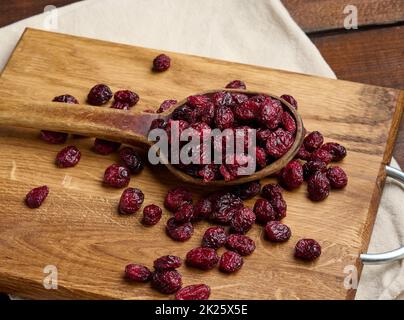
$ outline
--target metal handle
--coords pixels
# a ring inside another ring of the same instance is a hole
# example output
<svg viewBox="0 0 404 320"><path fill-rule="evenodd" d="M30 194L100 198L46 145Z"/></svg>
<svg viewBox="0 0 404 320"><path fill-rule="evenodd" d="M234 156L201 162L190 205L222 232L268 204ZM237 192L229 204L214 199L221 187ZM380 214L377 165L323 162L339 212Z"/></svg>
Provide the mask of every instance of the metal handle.
<svg viewBox="0 0 404 320"><path fill-rule="evenodd" d="M404 259L404 247L402 247L388 252L375 254L360 254L360 258L363 264L383 264L392 262L397 260ZM399 170L389 166L386 166L385 171L386 169L386 175L403 183L404 183L404 173Z"/></svg>

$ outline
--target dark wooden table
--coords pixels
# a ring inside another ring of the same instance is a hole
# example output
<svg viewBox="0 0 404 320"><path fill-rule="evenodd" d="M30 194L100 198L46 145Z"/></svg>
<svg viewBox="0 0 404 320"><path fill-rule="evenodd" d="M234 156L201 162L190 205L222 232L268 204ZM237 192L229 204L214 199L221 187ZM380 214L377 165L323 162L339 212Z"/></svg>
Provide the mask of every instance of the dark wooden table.
<svg viewBox="0 0 404 320"><path fill-rule="evenodd" d="M376 85L404 89L404 0L282 0L294 19L307 34L317 47L336 74L337 78ZM0 0L0 27L42 12L46 5L52 4L58 7L78 1L76 0ZM344 25L344 20L346 16L343 12L346 5L353 5L357 7L358 13L358 30L345 30ZM404 167L404 121L402 121L394 152L394 156L402 167ZM0 296L0 300L6 298Z"/></svg>

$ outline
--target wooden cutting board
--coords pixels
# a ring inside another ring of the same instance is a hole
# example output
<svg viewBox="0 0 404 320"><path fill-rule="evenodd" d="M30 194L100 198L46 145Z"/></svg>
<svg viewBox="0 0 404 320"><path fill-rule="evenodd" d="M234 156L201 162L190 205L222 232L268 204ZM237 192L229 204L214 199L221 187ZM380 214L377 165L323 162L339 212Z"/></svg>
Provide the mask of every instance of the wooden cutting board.
<svg viewBox="0 0 404 320"><path fill-rule="evenodd" d="M180 268L184 284L205 283L212 287L212 299L334 299L354 298L355 291L344 288L344 267L355 265L360 273L359 253L366 252L385 177L383 166L389 162L404 104L403 91L317 77L175 53L170 53L173 62L170 71L159 74L150 72L151 61L160 51L28 29L24 34L0 78L0 95L17 96L25 99L50 101L56 95L67 93L74 95L83 103L90 87L97 83L108 83L113 90L130 88L141 96L137 109L156 109L163 100L175 98L179 100L193 93L222 86L234 79L243 79L251 90L265 91L278 95L289 93L297 98L306 129L322 131L328 141L336 141L345 145L349 153L341 165L349 175L349 186L341 191L333 191L326 201L314 203L307 199L305 185L295 192L285 192L289 216L284 220L292 229L292 238L287 243L276 245L265 241L261 227L256 226L248 233L257 243L256 253L245 259L244 267L236 274L224 275L216 269L206 272L184 267ZM101 183L104 169L117 160L117 155L101 156L90 151L93 139L69 139L67 143L76 145L82 150L82 159L76 168L57 169L54 164L55 155L61 146L47 144L38 139L38 131L0 127L0 290L32 298L76 298L165 299L169 297L152 291L149 284L133 284L125 282L122 277L124 266L132 261L152 267L153 260L161 255L174 254L183 257L192 248L198 246L208 223L197 223L193 238L184 243L175 242L165 235L164 228L170 213L165 210L161 222L153 227L145 227L140 223L141 213L127 217L119 216L116 210L121 191L103 187ZM132 178L130 186L141 188L146 196L144 205L152 203L162 206L167 189L181 184L163 168L147 167L142 173ZM315 263L304 263L293 258L293 249L297 240L304 237L316 238L322 245L323 254ZM50 186L50 195L40 209L29 210L23 203L24 195L33 187L44 184ZM43 288L44 268L50 265L56 266L58 273L58 290L47 290ZM196 198L212 190L190 187ZM245 203L252 208L254 199ZM275 182L272 178L261 183Z"/></svg>

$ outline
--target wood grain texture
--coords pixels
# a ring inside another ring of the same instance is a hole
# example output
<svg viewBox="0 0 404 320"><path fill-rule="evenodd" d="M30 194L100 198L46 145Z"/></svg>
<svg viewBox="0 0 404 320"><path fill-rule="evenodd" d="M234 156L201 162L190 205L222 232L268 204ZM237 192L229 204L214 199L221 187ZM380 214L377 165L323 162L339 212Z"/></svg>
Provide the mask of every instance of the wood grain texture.
<svg viewBox="0 0 404 320"><path fill-rule="evenodd" d="M37 14L44 12L44 8L48 5L53 5L59 7L79 1L77 0L51 0L53 1L45 0L2 0L0 3L0 27L5 26L12 23L31 16Z"/></svg>
<svg viewBox="0 0 404 320"><path fill-rule="evenodd" d="M392 24L404 21L404 1L400 0L281 0L299 26L307 33L340 29L344 29L344 20L347 14L344 14L344 8L348 5L353 5L357 7L358 13L358 24L359 28L366 26L382 25L387 24Z"/></svg>
<svg viewBox="0 0 404 320"><path fill-rule="evenodd" d="M327 139L347 145L349 155L341 164L351 178L347 189L333 192L325 202L313 203L307 199L305 187L284 194L288 205L288 215L285 221L293 230L292 239L283 245L274 245L264 239L261 227L256 226L248 233L257 243L256 253L245 259L245 265L236 275L225 275L216 270L204 272L186 267L180 268L185 284L204 282L212 286L212 299L281 299L334 299L352 298L355 292L344 289L344 266L356 264L359 253L366 250L379 200L384 177L381 166L389 160L403 106L401 92L397 90L322 78L174 53L169 53L173 61L172 69L162 74L153 74L150 69L151 60L158 52L153 50L32 30L28 30L20 42L0 79L0 94L5 95L18 89L18 96L34 100L50 100L56 95L68 92L84 102L89 88L97 82L109 83L114 91L123 88L134 89L141 97L137 110L157 109L161 101L168 98L181 99L192 93L219 87L237 77L245 80L250 90L270 91L277 95L289 92L298 99L300 112L307 130L320 129ZM45 144L37 138L38 131L0 127L0 202L2 206L0 232L0 290L34 298L115 298L119 299L168 298L151 290L148 284L128 284L122 278L122 270L127 263L135 262L151 266L154 259L160 255L175 254L184 257L187 251L199 244L207 223L197 223L193 237L185 243L174 242L164 234L164 223L171 214L164 211L162 222L148 229L140 224L141 214L125 217L119 216L116 210L121 191L103 187L101 183L104 169L117 159L116 155L100 156L91 151L92 139L70 139L67 144L76 144L82 151L82 159L77 167L64 170L56 168L53 163L55 154L62 147ZM181 184L163 168L147 166L140 175L133 177L130 186L142 188L146 196L144 205L152 203L162 205L167 189ZM324 248L321 258L311 264L293 259L293 247L297 240L304 237L316 238ZM28 189L41 184L49 185L51 194L40 209L30 210L24 206L23 199ZM59 290L45 290L42 285L45 265L57 265L59 274ZM195 198L213 190L190 186ZM247 206L252 207L255 200L248 200ZM274 182L272 178L261 183Z"/></svg>

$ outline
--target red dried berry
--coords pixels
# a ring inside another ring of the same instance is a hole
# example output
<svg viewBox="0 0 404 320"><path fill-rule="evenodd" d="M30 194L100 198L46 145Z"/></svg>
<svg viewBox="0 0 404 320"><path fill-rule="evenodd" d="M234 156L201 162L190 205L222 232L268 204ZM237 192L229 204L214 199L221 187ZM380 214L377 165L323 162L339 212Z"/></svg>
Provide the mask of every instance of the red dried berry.
<svg viewBox="0 0 404 320"><path fill-rule="evenodd" d="M227 237L224 228L220 227L209 227L205 232L202 239L202 247L207 247L215 249L217 249L221 247L226 243Z"/></svg>
<svg viewBox="0 0 404 320"><path fill-rule="evenodd" d="M311 260L315 260L317 258L321 255L321 248L320 244L316 241L312 239L302 239L297 242L297 243L295 247L295 251L294 256L301 259L311 261Z"/></svg>
<svg viewBox="0 0 404 320"><path fill-rule="evenodd" d="M172 119L175 120L181 120L186 121L191 123L195 121L196 121L196 115L194 111L194 108L186 104L184 105L179 106L173 111L172 115Z"/></svg>
<svg viewBox="0 0 404 320"><path fill-rule="evenodd" d="M202 178L204 182L208 182L216 179L219 173L219 166L214 164L206 164L208 165L204 165L198 172L198 176Z"/></svg>
<svg viewBox="0 0 404 320"><path fill-rule="evenodd" d="M44 186L38 187L33 189L27 193L25 200L26 203L29 208L36 208L40 207L48 195L49 193L49 189L46 185Z"/></svg>
<svg viewBox="0 0 404 320"><path fill-rule="evenodd" d="M271 133L266 143L266 148L267 154L275 158L276 159L280 158L289 151L294 142L294 138L292 134L280 128L279 127L276 131Z"/></svg>
<svg viewBox="0 0 404 320"><path fill-rule="evenodd" d="M56 102L57 102L73 104L79 104L78 100L75 97L68 94L66 94L64 95L58 96L56 97L51 101Z"/></svg>
<svg viewBox="0 0 404 320"><path fill-rule="evenodd" d="M321 201L328 197L330 190L330 183L325 173L323 173L319 171L317 171L309 178L308 183L308 194L310 199L314 201Z"/></svg>
<svg viewBox="0 0 404 320"><path fill-rule="evenodd" d="M152 274L152 287L160 292L164 294L171 294L177 292L182 286L182 278L179 272L175 270L167 270L163 271L157 271Z"/></svg>
<svg viewBox="0 0 404 320"><path fill-rule="evenodd" d="M187 253L186 258L186 263L190 266L204 270L208 270L214 268L217 264L219 260L219 257L214 249L210 248L203 247L199 247L193 249Z"/></svg>
<svg viewBox="0 0 404 320"><path fill-rule="evenodd" d="M276 220L280 220L284 218L286 215L287 205L282 195L282 188L278 185L274 185L268 184L263 187L263 188L261 193L263 197L267 199L271 204L276 214Z"/></svg>
<svg viewBox="0 0 404 320"><path fill-rule="evenodd" d="M177 187L168 191L164 203L165 207L172 212L176 212L179 208L179 207L185 203L192 203L192 195L189 191L182 187Z"/></svg>
<svg viewBox="0 0 404 320"><path fill-rule="evenodd" d="M305 149L309 151L310 152L312 152L316 150L322 146L324 139L322 134L318 131L313 131L305 137L303 142Z"/></svg>
<svg viewBox="0 0 404 320"><path fill-rule="evenodd" d="M237 93L237 92L235 93L231 93L233 101L237 106L238 103L238 105L242 104L249 99L247 95L242 93Z"/></svg>
<svg viewBox="0 0 404 320"><path fill-rule="evenodd" d="M132 148L128 147L123 147L119 152L119 157L123 164L129 169L132 174L135 174L140 172L143 170L144 166L143 162L139 154Z"/></svg>
<svg viewBox="0 0 404 320"><path fill-rule="evenodd" d="M162 210L159 206L152 204L145 207L144 206L143 213L143 218L142 223L149 226L157 224L160 220L162 216Z"/></svg>
<svg viewBox="0 0 404 320"><path fill-rule="evenodd" d="M198 285L193 285L187 286L181 289L177 292L175 296L176 300L208 300L210 295L210 287L204 284L196 284Z"/></svg>
<svg viewBox="0 0 404 320"><path fill-rule="evenodd" d="M176 269L180 267L182 264L181 258L178 257L173 255L167 255L159 258L154 261L154 268L159 271L170 270Z"/></svg>
<svg viewBox="0 0 404 320"><path fill-rule="evenodd" d="M343 188L347 185L348 181L348 178L346 174L343 169L337 166L333 167L330 167L327 171L327 177L329 180L330 184L332 188L339 189Z"/></svg>
<svg viewBox="0 0 404 320"><path fill-rule="evenodd" d="M305 149L304 145L301 145L296 156L297 159L308 161L311 157L311 153Z"/></svg>
<svg viewBox="0 0 404 320"><path fill-rule="evenodd" d="M170 218L167 222L166 229L167 234L174 240L183 242L189 239L190 239L193 234L194 229L192 224L190 222L182 223L177 222L174 218Z"/></svg>
<svg viewBox="0 0 404 320"><path fill-rule="evenodd" d="M245 90L246 88L246 86L244 82L240 80L234 80L232 81L225 86L225 88L234 89L241 89Z"/></svg>
<svg viewBox="0 0 404 320"><path fill-rule="evenodd" d="M207 103L206 105L202 105L197 109L196 110L196 116L199 120L208 124L208 125L212 125L214 120L215 108L213 104L214 103Z"/></svg>
<svg viewBox="0 0 404 320"><path fill-rule="evenodd" d="M157 72L160 72L165 71L170 68L171 64L171 60L170 57L164 54L161 54L154 58L153 63L153 70Z"/></svg>
<svg viewBox="0 0 404 320"><path fill-rule="evenodd" d="M197 108L205 106L210 103L210 100L208 96L204 95L195 95L187 97L187 101L192 107Z"/></svg>
<svg viewBox="0 0 404 320"><path fill-rule="evenodd" d="M252 239L247 236L238 234L232 234L230 235L229 235L225 244L227 248L238 253L243 256L246 256L252 254L256 247L255 243Z"/></svg>
<svg viewBox="0 0 404 320"><path fill-rule="evenodd" d="M93 87L90 91L87 98L87 102L91 105L98 106L102 105L106 103L111 99L113 95L111 90L107 85L103 84L98 84Z"/></svg>
<svg viewBox="0 0 404 320"><path fill-rule="evenodd" d="M155 119L151 122L150 131L154 129L165 129L167 125L167 122L163 119Z"/></svg>
<svg viewBox="0 0 404 320"><path fill-rule="evenodd" d="M326 143L320 147L322 149L328 152L332 155L332 161L336 162L340 161L344 158L345 158L347 153L346 148L339 144L334 142L328 142L330 143Z"/></svg>
<svg viewBox="0 0 404 320"><path fill-rule="evenodd" d="M152 274L150 270L146 267L142 265L136 264L130 264L125 267L125 275L126 279L133 281L140 282L146 282L150 279Z"/></svg>
<svg viewBox="0 0 404 320"><path fill-rule="evenodd" d="M279 125L281 120L281 118L283 111L281 105L279 104L274 100L268 97L261 104L258 116L258 119L261 124L272 130L276 129Z"/></svg>
<svg viewBox="0 0 404 320"><path fill-rule="evenodd" d="M123 191L123 192L120 199L119 206L119 213L122 214L132 214L138 211L140 208L144 200L144 196L143 192L139 189L135 188L128 188Z"/></svg>
<svg viewBox="0 0 404 320"><path fill-rule="evenodd" d="M277 220L277 215L269 201L265 199L257 199L254 206L253 210L256 216L256 219L258 223L264 224L270 221Z"/></svg>
<svg viewBox="0 0 404 320"><path fill-rule="evenodd" d="M233 107L234 105L233 97L231 93L230 92L222 91L221 92L217 92L212 95L212 101L216 107L222 107L224 106L229 107Z"/></svg>
<svg viewBox="0 0 404 320"><path fill-rule="evenodd" d="M243 200L247 200L252 198L261 192L261 185L259 181L253 181L251 182L246 183L236 186L232 189L232 193L234 194Z"/></svg>
<svg viewBox="0 0 404 320"><path fill-rule="evenodd" d="M211 196L210 198L212 202L212 212L210 216L210 219L218 223L227 224L229 223L236 211L237 211L243 207L243 203L241 199L235 195L229 192L220 192Z"/></svg>
<svg viewBox="0 0 404 320"><path fill-rule="evenodd" d="M40 138L46 142L52 144L62 144L66 142L68 135L67 133L55 132L46 130L42 130L40 133Z"/></svg>
<svg viewBox="0 0 404 320"><path fill-rule="evenodd" d="M254 120L256 117L260 106L257 102L250 100L248 100L242 104L239 104L234 107L234 114L236 118L237 119L241 121L247 121Z"/></svg>
<svg viewBox="0 0 404 320"><path fill-rule="evenodd" d="M187 129L189 127L189 123L183 120L172 120L170 119L167 124L165 130L167 134L168 141L170 144L174 142L175 141L179 141L181 135L183 131ZM176 133L173 135L171 133L172 128L176 128L177 127L178 132L174 132Z"/></svg>
<svg viewBox="0 0 404 320"><path fill-rule="evenodd" d="M234 233L238 233L243 234L250 230L256 219L256 217L254 213L251 209L245 207L237 211L236 212L233 217L230 223L231 227L231 229Z"/></svg>
<svg viewBox="0 0 404 320"><path fill-rule="evenodd" d="M214 120L215 126L221 130L223 130L228 128L232 128L234 125L234 115L230 107L224 106L219 106L215 111Z"/></svg>
<svg viewBox="0 0 404 320"><path fill-rule="evenodd" d="M278 221L271 221L266 224L265 228L265 232L268 240L272 241L273 242L284 242L288 240L291 236L291 232L290 228L286 225L281 223Z"/></svg>
<svg viewBox="0 0 404 320"><path fill-rule="evenodd" d="M117 188L121 188L126 187L129 183L130 179L130 175L128 169L125 167L118 164L113 164L110 166L105 170L103 182L107 185L113 187Z"/></svg>
<svg viewBox="0 0 404 320"><path fill-rule="evenodd" d="M114 95L114 99L116 102L120 102L128 105L129 109L130 108L137 104L139 100L139 96L134 92L129 90L119 90L121 91L117 91Z"/></svg>
<svg viewBox="0 0 404 320"><path fill-rule="evenodd" d="M159 108L159 109L155 112L160 113L164 112L169 109L176 104L177 104L178 101L176 100L164 100L161 104Z"/></svg>
<svg viewBox="0 0 404 320"><path fill-rule="evenodd" d="M282 188L277 184L267 184L265 185L264 185L261 192L262 196L268 200L272 200L274 198L278 197L282 197Z"/></svg>
<svg viewBox="0 0 404 320"><path fill-rule="evenodd" d="M109 141L97 138L94 140L93 150L99 154L103 155L107 155L112 153L118 150L121 145L121 144L117 142Z"/></svg>
<svg viewBox="0 0 404 320"><path fill-rule="evenodd" d="M285 111L285 112L282 113L281 120L282 127L287 131L293 134L296 132L296 123L294 119L289 113Z"/></svg>
<svg viewBox="0 0 404 320"><path fill-rule="evenodd" d="M174 219L178 222L182 223L191 221L191 220L193 217L194 208L192 204L187 203L183 203L175 213L174 215Z"/></svg>
<svg viewBox="0 0 404 320"><path fill-rule="evenodd" d="M211 214L212 210L212 203L210 199L206 198L203 198L199 200L194 207L194 214L193 218L194 220L199 219L204 219L208 217Z"/></svg>
<svg viewBox="0 0 404 320"><path fill-rule="evenodd" d="M317 161L315 160L321 161L327 164L328 164L332 161L333 157L329 152L321 148L316 150L311 154L310 160L313 161Z"/></svg>
<svg viewBox="0 0 404 320"><path fill-rule="evenodd" d="M325 172L327 168L327 166L325 162L318 160L314 160L316 161L310 161L306 162L303 166L303 172L304 180L307 181L316 171Z"/></svg>
<svg viewBox="0 0 404 320"><path fill-rule="evenodd" d="M280 97L281 98L290 104L295 108L298 109L298 104L294 97L290 95L285 94Z"/></svg>
<svg viewBox="0 0 404 320"><path fill-rule="evenodd" d="M281 183L286 189L291 190L292 190L299 187L303 182L304 181L303 176L303 169L301 163L297 160L293 160L290 162L281 170L280 175L280 179Z"/></svg>
<svg viewBox="0 0 404 320"><path fill-rule="evenodd" d="M227 251L222 254L222 255L220 259L219 266L219 268L222 272L231 273L238 271L242 266L243 264L243 260L242 256L235 252L231 251Z"/></svg>
<svg viewBox="0 0 404 320"><path fill-rule="evenodd" d="M263 168L267 165L267 159L265 150L262 148L257 146L256 149L256 163L258 167Z"/></svg>
<svg viewBox="0 0 404 320"><path fill-rule="evenodd" d="M61 168L73 167L74 166L79 162L81 157L81 153L79 149L74 146L68 146L59 151L56 157L56 165Z"/></svg>

